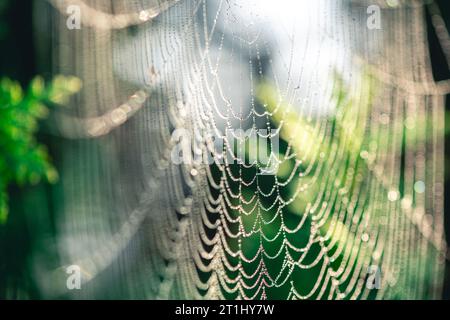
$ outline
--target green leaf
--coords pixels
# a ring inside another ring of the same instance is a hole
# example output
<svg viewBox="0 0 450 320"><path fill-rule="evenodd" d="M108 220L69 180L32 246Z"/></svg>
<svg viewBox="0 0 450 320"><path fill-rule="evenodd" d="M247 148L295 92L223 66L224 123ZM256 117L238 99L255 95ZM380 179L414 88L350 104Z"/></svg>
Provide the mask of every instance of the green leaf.
<svg viewBox="0 0 450 320"><path fill-rule="evenodd" d="M77 78L73 77L57 76L46 86L43 78L39 76L32 80L25 94L19 83L6 78L0 79L0 202L0 223L5 222L8 216L7 191L8 186L14 183L20 186L39 184L42 180L52 183L58 181L58 174L56 170L51 164L47 148L43 145L38 143L35 135L39 128L39 121L48 117L49 111L47 104L60 104L67 103L71 95L81 89L81 81Z"/></svg>

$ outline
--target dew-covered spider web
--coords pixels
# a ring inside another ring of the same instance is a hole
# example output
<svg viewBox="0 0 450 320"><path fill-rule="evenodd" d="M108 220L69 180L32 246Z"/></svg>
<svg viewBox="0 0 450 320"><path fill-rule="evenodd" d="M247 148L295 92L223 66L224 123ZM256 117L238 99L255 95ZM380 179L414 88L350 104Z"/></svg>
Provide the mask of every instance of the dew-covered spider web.
<svg viewBox="0 0 450 320"><path fill-rule="evenodd" d="M75 75L83 81L83 88L69 107L55 112L52 130L64 142L59 155L61 182L54 194L55 220L61 266L79 265L83 273L83 289L76 292L75 297L192 299L373 299L440 298L446 254L443 225L443 160L444 104L450 83L433 81L425 21L426 5L421 1L178 0L53 0L37 4L38 43L43 59L50 56L52 73ZM435 4L429 4L440 41L450 39ZM49 296L64 294L65 286L43 277L42 286ZM70 4L81 9L81 29L68 29Z"/></svg>

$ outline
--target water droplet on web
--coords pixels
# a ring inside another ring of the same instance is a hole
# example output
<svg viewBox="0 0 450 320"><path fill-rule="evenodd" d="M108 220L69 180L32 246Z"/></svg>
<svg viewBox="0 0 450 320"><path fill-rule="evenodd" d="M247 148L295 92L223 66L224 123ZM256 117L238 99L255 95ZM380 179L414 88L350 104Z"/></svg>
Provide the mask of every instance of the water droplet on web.
<svg viewBox="0 0 450 320"><path fill-rule="evenodd" d="M416 193L420 193L418 194L424 193L425 189L425 183L422 181L416 181L414 185L414 189Z"/></svg>
<svg viewBox="0 0 450 320"><path fill-rule="evenodd" d="M365 234L362 234L361 239L363 242L367 242L369 239L369 235L367 233L363 233Z"/></svg>
<svg viewBox="0 0 450 320"><path fill-rule="evenodd" d="M389 201L395 201L399 199L399 192L396 190L391 190L390 192L389 190L388 197Z"/></svg>
<svg viewBox="0 0 450 320"><path fill-rule="evenodd" d="M144 10L139 13L139 18L142 22L143 20L144 22L149 20L150 19L150 15L149 15L148 11Z"/></svg>

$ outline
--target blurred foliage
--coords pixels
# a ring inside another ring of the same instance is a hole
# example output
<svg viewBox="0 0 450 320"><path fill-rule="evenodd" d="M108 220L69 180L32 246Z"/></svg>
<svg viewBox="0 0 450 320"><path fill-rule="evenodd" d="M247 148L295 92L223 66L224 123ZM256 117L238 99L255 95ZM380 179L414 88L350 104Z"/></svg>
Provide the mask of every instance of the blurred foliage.
<svg viewBox="0 0 450 320"><path fill-rule="evenodd" d="M35 185L43 180L53 183L58 179L58 175L50 160L46 147L38 142L35 136L38 130L39 121L46 118L49 113L48 106L67 103L70 96L80 89L81 83L79 78L56 76L47 86L41 77L36 77L25 92L19 83L6 78L0 79L0 212L0 224L5 223L8 215L8 198L7 189L12 183L19 186L30 185Z"/></svg>
<svg viewBox="0 0 450 320"><path fill-rule="evenodd" d="M257 256L261 245L270 256L274 255L280 250L284 250L295 260L300 258L300 253L283 246L284 237L280 235L282 224L291 229L302 223L304 225L297 232L285 235L286 239L297 248L302 248L309 243L311 234L316 234L323 239L323 245L328 248L327 254L330 258L330 268L336 271L349 259L363 260L371 259L372 253L365 245L355 246L361 236L342 222L341 201L330 199L331 203L326 203L320 200L323 184L330 185L343 192L342 196L352 203L352 209L366 211L368 203L379 202L388 202L388 189L375 198L368 192L371 176L368 165L374 137L365 133L370 115L376 89L374 80L367 74L363 75L355 95L339 74L334 74L334 89L331 101L333 111L326 115L326 133L318 128L314 120L299 112L298 108L283 101L276 87L267 81L259 85L256 94L258 101L270 114L271 127L280 129L280 142L278 158L280 164L274 175L257 175L268 164L257 165L249 154L255 152L248 139L243 145L246 165L235 163L228 165L231 175L240 179L224 177L222 172L214 163L211 167L216 183L225 178L230 194L243 195L238 197L229 196L226 203L232 219L236 219L236 223L230 221L229 228L234 233L243 232L248 235L259 226L262 230L249 236L228 237L227 242L234 252L241 250L246 258ZM246 274L253 274L262 259L272 279L283 278L287 268L282 272L285 261L285 254L280 254L278 258L271 260L261 254L253 263L246 263L231 256L226 255L233 265L241 264ZM320 275L322 262L309 269L297 268L291 277L296 287L308 292L312 289ZM318 201L329 209L330 215L324 222L314 221L314 215L309 213ZM288 280L284 286L265 289L269 297L286 297L291 285ZM311 245L304 263L312 262L319 254L322 249L318 243ZM414 287L414 283L404 283L393 297L398 298L407 298L407 291ZM387 129L378 131L377 142L382 143L389 140L390 131ZM276 201L279 194L284 200L291 199L285 205ZM340 162L321 160L335 158L338 149ZM365 201L356 201L361 193L365 194ZM228 274L232 278L237 278L239 270ZM429 275L419 281L426 282L433 278ZM238 217L242 220L243 230L239 229ZM376 290L368 297L375 298ZM411 257L416 260L420 264L420 257ZM364 213L358 218L364 221ZM373 216L383 212L372 212ZM215 196L219 196L218 191L214 190ZM257 292L248 292L249 296ZM342 283L343 289L348 284ZM232 294L227 298L234 299Z"/></svg>

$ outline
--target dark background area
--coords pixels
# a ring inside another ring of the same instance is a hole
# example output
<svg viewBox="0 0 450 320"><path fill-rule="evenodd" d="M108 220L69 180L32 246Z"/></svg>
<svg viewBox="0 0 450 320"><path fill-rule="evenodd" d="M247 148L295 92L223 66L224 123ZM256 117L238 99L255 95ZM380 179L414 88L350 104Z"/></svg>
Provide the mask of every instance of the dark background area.
<svg viewBox="0 0 450 320"><path fill-rule="evenodd" d="M0 0L0 77L8 77L19 81L25 86L37 73L34 45L32 18L32 0ZM19 267L26 261L28 252L32 245L33 237L30 233L21 206L21 199L28 189L19 189L12 187L10 191L11 197L10 201L11 213L8 224L8 229L0 230L0 238L5 236L9 239L8 243L0 239L0 268L0 274L20 273L23 268ZM450 71L434 30L428 13L427 18L430 50L435 80L450 79ZM445 177L445 222L447 243L450 243L450 199L449 195L450 185L450 174L449 170L450 156L450 138L447 134L445 145ZM450 24L450 0L436 0L439 6L448 28ZM446 278L443 299L450 299L450 265L447 259L446 272ZM50 146L50 151L55 150L50 138L42 133L39 137L42 141ZM39 298L39 294L32 285L33 280L29 279L30 283L31 298ZM446 106L447 114L450 114L450 97L447 97ZM450 124L446 116L446 132L450 131ZM32 277L22 273L22 277ZM11 244L11 239L16 242Z"/></svg>

